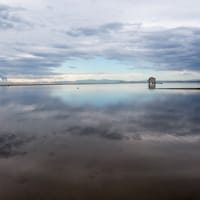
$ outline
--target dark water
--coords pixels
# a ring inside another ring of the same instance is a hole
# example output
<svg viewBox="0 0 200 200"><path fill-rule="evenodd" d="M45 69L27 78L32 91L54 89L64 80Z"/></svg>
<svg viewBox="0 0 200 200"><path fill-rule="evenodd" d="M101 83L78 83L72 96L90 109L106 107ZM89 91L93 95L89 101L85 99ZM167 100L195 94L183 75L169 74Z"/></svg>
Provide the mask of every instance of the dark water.
<svg viewBox="0 0 200 200"><path fill-rule="evenodd" d="M16 87L0 88L0 200L68 200L110 200L114 199L147 200L173 200L177 199L184 200L200 200L200 91L172 90L147 90L145 85L127 84L123 85L98 85L23 87Z"/></svg>

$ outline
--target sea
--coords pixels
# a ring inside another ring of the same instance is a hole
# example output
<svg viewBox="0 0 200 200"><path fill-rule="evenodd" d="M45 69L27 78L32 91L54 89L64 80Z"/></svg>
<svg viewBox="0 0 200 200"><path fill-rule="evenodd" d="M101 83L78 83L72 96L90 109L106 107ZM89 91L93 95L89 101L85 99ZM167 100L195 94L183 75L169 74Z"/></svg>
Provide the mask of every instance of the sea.
<svg viewBox="0 0 200 200"><path fill-rule="evenodd" d="M200 90L190 88L200 88L200 83L169 83L157 84L156 89L149 89L146 83L133 84L97 84L29 86L7 87L0 87L0 200L7 200L200 200Z"/></svg>

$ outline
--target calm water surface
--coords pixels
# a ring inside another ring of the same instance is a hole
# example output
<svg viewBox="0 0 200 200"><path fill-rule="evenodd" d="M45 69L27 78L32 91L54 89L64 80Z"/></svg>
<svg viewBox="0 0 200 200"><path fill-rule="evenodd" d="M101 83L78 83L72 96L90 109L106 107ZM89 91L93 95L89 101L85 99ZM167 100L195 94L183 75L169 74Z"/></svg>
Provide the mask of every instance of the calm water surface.
<svg viewBox="0 0 200 200"><path fill-rule="evenodd" d="M148 90L146 84L123 84L121 85L81 85L59 86L23 87L8 87L0 88L0 200L67 200L110 200L114 199L141 200L176 200L200 200L200 91L173 90Z"/></svg>

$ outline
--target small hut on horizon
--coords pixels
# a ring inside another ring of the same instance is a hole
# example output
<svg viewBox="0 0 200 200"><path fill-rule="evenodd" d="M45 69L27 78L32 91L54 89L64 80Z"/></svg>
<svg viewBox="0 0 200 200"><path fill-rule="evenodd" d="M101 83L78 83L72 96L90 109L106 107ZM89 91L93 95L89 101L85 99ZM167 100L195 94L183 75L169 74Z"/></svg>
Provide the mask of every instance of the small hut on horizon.
<svg viewBox="0 0 200 200"><path fill-rule="evenodd" d="M155 89L156 87L156 78L155 77L151 77L148 79L148 83L149 89Z"/></svg>

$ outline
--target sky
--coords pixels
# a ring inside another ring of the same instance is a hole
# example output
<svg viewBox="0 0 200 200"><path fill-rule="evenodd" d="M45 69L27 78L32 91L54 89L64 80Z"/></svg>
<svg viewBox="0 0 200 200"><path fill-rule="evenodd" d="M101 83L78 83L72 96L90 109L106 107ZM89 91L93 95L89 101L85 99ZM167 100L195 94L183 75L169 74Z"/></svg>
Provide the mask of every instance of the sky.
<svg viewBox="0 0 200 200"><path fill-rule="evenodd" d="M55 81L89 79L146 80L150 76L154 76L161 80L183 80L200 79L200 4L199 0L170 0L166 1L158 0L56 0L0 0L0 78L7 78L12 81Z"/></svg>

